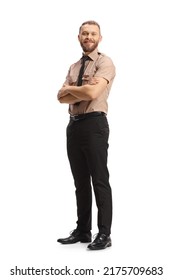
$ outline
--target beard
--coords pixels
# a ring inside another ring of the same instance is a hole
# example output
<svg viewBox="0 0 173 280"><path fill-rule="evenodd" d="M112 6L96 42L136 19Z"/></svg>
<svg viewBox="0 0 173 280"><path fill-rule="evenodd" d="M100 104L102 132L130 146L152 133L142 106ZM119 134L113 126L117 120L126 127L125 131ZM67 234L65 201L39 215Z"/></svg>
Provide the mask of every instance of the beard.
<svg viewBox="0 0 173 280"><path fill-rule="evenodd" d="M98 41L94 43L92 42L91 41L92 45L90 46L85 45L85 43L80 42L80 44L84 52L92 52L93 51L98 47L99 41Z"/></svg>

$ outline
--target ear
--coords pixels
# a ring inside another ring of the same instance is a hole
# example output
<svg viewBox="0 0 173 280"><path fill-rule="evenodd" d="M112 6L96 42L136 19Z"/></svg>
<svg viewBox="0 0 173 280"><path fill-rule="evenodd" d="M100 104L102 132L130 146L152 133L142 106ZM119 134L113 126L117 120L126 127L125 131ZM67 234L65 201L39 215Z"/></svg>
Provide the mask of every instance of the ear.
<svg viewBox="0 0 173 280"><path fill-rule="evenodd" d="M99 42L103 41L102 40L102 36L100 34Z"/></svg>
<svg viewBox="0 0 173 280"><path fill-rule="evenodd" d="M80 43L80 36L78 34L78 40Z"/></svg>

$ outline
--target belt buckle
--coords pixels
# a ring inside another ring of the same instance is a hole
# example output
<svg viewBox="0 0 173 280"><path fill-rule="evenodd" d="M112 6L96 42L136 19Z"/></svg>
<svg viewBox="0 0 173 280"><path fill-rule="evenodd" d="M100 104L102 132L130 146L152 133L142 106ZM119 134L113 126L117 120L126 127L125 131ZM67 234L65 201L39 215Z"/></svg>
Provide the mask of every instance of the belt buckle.
<svg viewBox="0 0 173 280"><path fill-rule="evenodd" d="M70 117L72 118L71 119L74 121L78 121L79 120L78 115L74 115Z"/></svg>
<svg viewBox="0 0 173 280"><path fill-rule="evenodd" d="M74 121L78 121L79 119L77 115L72 117L74 118Z"/></svg>

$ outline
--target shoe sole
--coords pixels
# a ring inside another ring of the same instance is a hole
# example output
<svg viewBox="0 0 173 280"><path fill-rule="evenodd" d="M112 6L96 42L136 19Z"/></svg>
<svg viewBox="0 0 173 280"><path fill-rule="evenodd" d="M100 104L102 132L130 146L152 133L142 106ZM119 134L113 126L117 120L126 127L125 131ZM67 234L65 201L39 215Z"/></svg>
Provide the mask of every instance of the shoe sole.
<svg viewBox="0 0 173 280"><path fill-rule="evenodd" d="M69 242L71 243L67 242L59 241L58 240L56 241L64 245L69 245L74 244L78 242L85 243L90 243L91 242L91 238L90 240L78 240L74 242Z"/></svg>

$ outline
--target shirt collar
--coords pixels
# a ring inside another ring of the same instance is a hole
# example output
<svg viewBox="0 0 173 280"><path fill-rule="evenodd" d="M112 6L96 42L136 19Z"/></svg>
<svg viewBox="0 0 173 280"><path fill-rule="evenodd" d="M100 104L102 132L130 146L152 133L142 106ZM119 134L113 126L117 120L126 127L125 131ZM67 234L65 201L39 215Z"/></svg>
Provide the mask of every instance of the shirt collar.
<svg viewBox="0 0 173 280"><path fill-rule="evenodd" d="M101 53L97 51L99 50L97 49L96 49L87 56L90 57L92 61L93 59L93 61L97 59L99 54ZM83 54L84 56L84 53Z"/></svg>

